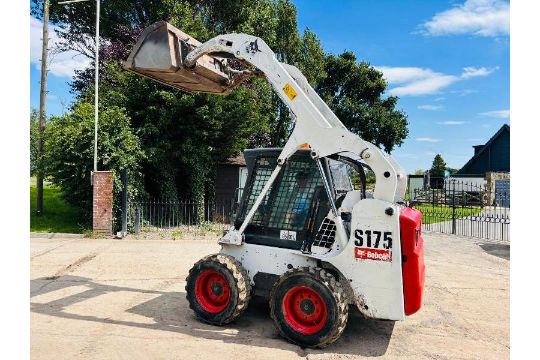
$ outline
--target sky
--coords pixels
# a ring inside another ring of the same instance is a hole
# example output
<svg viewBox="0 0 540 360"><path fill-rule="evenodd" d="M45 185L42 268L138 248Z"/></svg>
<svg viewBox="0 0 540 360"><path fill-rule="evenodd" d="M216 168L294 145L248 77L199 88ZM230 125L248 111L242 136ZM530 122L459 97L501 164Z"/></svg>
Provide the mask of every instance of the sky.
<svg viewBox="0 0 540 360"><path fill-rule="evenodd" d="M500 0L418 1L365 0L353 1L293 0L298 9L298 23L301 31L308 27L320 38L325 52L339 54L347 49L353 51L359 60L366 61L381 71L388 83L386 95L397 95L399 99L397 107L408 115L409 136L392 154L408 173L428 169L435 155L440 153L449 167L461 168L473 154L473 145L484 144L505 123L509 123L510 73L509 2ZM69 91L69 82L75 70L85 68L89 60L68 51L52 57L48 79L47 113L55 116L67 111L73 96ZM41 22L30 17L31 50L30 54L31 108L39 108L39 98ZM56 41L57 37L52 30L51 41Z"/></svg>

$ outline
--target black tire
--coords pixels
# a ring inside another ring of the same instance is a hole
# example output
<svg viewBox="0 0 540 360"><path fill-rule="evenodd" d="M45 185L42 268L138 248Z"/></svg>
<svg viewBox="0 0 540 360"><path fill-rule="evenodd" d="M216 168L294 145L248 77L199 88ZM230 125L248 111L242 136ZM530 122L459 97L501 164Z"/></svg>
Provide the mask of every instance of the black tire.
<svg viewBox="0 0 540 360"><path fill-rule="evenodd" d="M346 293L337 279L322 268L298 268L289 271L282 275L273 287L270 297L270 308L271 316L280 334L289 341L302 347L324 348L337 340L345 329L348 317L348 301ZM310 321L310 315L314 325L307 325L304 329L298 325ZM318 319L314 317L324 311L326 316ZM316 300L322 300L324 307L318 305ZM306 297L302 297L303 290L307 291ZM298 319L298 314L303 314L303 318ZM293 301L291 305L291 298L302 301ZM290 306L299 306L294 310Z"/></svg>
<svg viewBox="0 0 540 360"><path fill-rule="evenodd" d="M186 297L189 303L190 308L194 311L198 318L207 323L215 325L225 325L237 319L246 309L250 300L251 290L251 285L247 272L237 260L231 256L220 254L215 254L207 256L196 263L190 270L186 280Z"/></svg>

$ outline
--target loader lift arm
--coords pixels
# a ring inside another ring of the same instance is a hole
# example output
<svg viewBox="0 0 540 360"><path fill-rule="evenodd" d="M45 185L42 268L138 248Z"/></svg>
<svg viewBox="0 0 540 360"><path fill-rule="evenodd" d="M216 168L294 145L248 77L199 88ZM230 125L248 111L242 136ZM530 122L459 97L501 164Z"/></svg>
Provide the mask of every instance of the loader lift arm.
<svg viewBox="0 0 540 360"><path fill-rule="evenodd" d="M125 68L152 78L165 84L188 91L226 94L249 77L262 75L266 78L282 101L288 106L295 121L294 128L278 159L278 163L240 227L229 231L219 242L238 245L242 243L242 235L280 171L285 161L299 149L309 147L313 158L317 159L328 156L353 154L367 164L375 172L376 182L373 197L391 203L403 201L407 179L403 169L387 154L374 145L349 131L314 90L300 71L294 66L279 62L270 48L261 38L245 34L230 34L220 35L202 44L179 30L164 22L160 22L145 30L125 64ZM156 65L154 59L164 55L168 67L166 76L161 76L158 70L161 64ZM233 58L244 65L245 70L238 70L229 65L227 58ZM344 233L343 224L338 216L337 230ZM218 70L208 70L213 61L214 66L218 63ZM180 72L184 78L182 84L177 80ZM146 65L149 57L152 57L152 65Z"/></svg>

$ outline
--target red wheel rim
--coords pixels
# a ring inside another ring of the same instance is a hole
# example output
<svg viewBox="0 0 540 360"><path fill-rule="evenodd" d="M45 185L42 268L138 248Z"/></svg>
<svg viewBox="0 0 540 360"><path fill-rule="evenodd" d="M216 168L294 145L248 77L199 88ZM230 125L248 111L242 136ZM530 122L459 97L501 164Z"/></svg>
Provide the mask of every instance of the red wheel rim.
<svg viewBox="0 0 540 360"><path fill-rule="evenodd" d="M196 299L204 310L210 313L218 313L224 310L230 302L230 287L226 278L219 272L212 270L205 270L198 277L195 284L195 291Z"/></svg>
<svg viewBox="0 0 540 360"><path fill-rule="evenodd" d="M306 286L296 286L289 290L284 297L282 305L282 310L286 321L294 330L302 334L308 335L313 334L321 330L326 323L327 315L326 305L318 292Z"/></svg>

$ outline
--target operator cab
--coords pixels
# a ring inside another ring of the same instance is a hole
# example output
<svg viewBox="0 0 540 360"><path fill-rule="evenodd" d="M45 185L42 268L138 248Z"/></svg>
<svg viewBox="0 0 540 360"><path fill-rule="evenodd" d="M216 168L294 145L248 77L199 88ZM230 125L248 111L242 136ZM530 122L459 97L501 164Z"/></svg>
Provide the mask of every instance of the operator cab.
<svg viewBox="0 0 540 360"><path fill-rule="evenodd" d="M334 243L336 227L332 217L332 202L343 220L346 230L350 231L352 206L361 199L366 197L364 171L361 164L345 158L322 158L320 168L317 160L312 158L309 150L299 150L286 161L282 169L245 230L245 242L249 243L312 252L312 246L324 251L329 251ZM244 154L248 170L248 176L236 217L235 228L239 228L276 166L281 149L274 148L270 149L247 149ZM326 189L323 175L327 179L328 189ZM350 176L355 177L356 189Z"/></svg>

